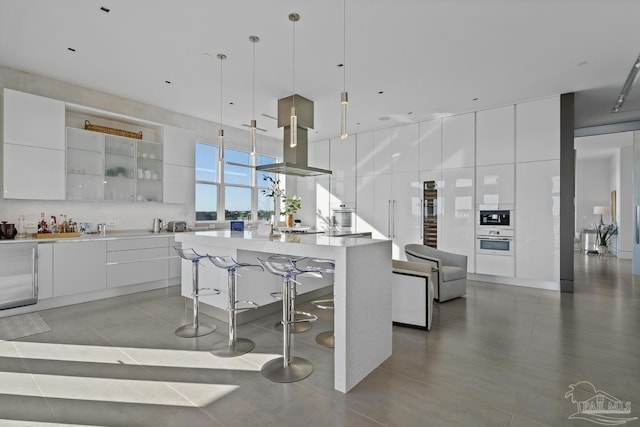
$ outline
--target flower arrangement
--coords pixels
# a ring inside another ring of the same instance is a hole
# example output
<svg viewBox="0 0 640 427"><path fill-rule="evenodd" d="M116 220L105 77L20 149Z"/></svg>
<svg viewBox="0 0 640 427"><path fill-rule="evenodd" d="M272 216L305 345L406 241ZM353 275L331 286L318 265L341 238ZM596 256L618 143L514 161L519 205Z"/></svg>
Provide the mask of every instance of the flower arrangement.
<svg viewBox="0 0 640 427"><path fill-rule="evenodd" d="M597 228L597 242L598 246L607 246L612 237L618 233L618 227L613 224L607 225L599 225Z"/></svg>
<svg viewBox="0 0 640 427"><path fill-rule="evenodd" d="M292 196L283 196L282 200L284 204L284 208L282 212L283 215L294 215L297 211L301 209L301 198L295 195Z"/></svg>
<svg viewBox="0 0 640 427"><path fill-rule="evenodd" d="M270 182L268 189L261 190L262 194L266 195L268 197L273 197L275 201L275 197L281 197L285 194L280 187L280 179L275 180L270 176L267 175L263 177L264 181Z"/></svg>

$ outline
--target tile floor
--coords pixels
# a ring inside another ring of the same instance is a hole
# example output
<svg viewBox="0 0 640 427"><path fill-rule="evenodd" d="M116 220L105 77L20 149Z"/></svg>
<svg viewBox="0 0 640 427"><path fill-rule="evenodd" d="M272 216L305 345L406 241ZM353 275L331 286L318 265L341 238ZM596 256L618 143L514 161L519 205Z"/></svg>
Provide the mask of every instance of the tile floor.
<svg viewBox="0 0 640 427"><path fill-rule="evenodd" d="M240 335L256 341L256 351L235 359L219 359L206 352L211 345L226 338L226 325L218 321L219 332L197 339L177 338L172 331L190 318L189 305L175 287L39 312L53 331L13 341L0 342L0 426L343 426L524 426L595 425L588 421L567 419L577 408L565 395L570 385L583 380L632 405L630 417L640 416L640 374L635 370L640 363L640 298L638 281L632 279L630 261L577 255L574 295L470 281L467 297L436 305L432 332L394 326L393 356L346 395L332 388L332 352L315 344L314 335L331 327L331 312L316 311L321 317L312 330L294 337L294 353L312 360L316 369L308 379L292 384L274 384L260 377L261 364L280 353L281 337L272 327L279 315L271 315L240 327Z"/></svg>

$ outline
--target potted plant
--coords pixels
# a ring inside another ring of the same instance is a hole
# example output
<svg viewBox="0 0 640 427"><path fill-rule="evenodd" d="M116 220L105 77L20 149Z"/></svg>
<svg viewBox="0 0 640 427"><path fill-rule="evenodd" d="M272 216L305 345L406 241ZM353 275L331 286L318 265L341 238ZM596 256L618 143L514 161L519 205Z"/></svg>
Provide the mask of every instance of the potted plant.
<svg viewBox="0 0 640 427"><path fill-rule="evenodd" d="M284 208L282 212L283 215L286 215L286 227L293 227L294 223L294 215L297 211L301 209L301 198L295 195L291 196L283 196L282 200L284 204Z"/></svg>
<svg viewBox="0 0 640 427"><path fill-rule="evenodd" d="M600 225L597 227L596 242L598 246L598 254L606 254L608 251L608 245L613 235L616 235L618 231L618 227L613 224L605 225Z"/></svg>
<svg viewBox="0 0 640 427"><path fill-rule="evenodd" d="M275 227L277 224L277 200L284 195L283 191L280 187L280 179L275 179L270 176L266 175L262 179L269 182L269 188L261 191L265 196L273 198L274 206L273 211L273 220L272 225Z"/></svg>

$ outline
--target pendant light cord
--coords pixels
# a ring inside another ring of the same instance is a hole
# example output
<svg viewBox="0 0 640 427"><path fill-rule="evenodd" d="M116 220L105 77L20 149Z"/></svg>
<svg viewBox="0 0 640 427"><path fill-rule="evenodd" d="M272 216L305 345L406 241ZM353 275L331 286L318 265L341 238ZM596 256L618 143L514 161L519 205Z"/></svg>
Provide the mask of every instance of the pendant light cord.
<svg viewBox="0 0 640 427"><path fill-rule="evenodd" d="M295 27L296 21L292 21L293 27L293 39L292 37L293 43L293 52L292 59L293 57L292 66L292 87L293 99L292 104L295 109L295 74L296 70L295 64L296 66L296 38Z"/></svg>
<svg viewBox="0 0 640 427"><path fill-rule="evenodd" d="M343 91L347 92L346 91L346 0L343 0Z"/></svg>
<svg viewBox="0 0 640 427"><path fill-rule="evenodd" d="M222 65L223 61L223 57L220 57L220 127L222 130L223 126L223 76L223 67Z"/></svg>
<svg viewBox="0 0 640 427"><path fill-rule="evenodd" d="M256 41L252 41L253 47L253 76L252 74L253 82L252 91L253 95L252 104L252 117L255 121L255 78L256 74L255 65L255 47Z"/></svg>

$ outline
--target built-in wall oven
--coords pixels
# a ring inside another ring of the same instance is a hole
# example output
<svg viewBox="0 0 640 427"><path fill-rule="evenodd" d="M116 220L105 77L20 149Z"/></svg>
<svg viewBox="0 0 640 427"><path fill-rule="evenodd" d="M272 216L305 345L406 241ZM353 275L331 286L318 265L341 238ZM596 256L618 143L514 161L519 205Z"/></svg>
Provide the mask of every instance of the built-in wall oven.
<svg viewBox="0 0 640 427"><path fill-rule="evenodd" d="M479 254L491 255L514 256L514 235L513 230L487 230L485 234L477 234L476 239L476 253Z"/></svg>
<svg viewBox="0 0 640 427"><path fill-rule="evenodd" d="M476 254L514 256L514 244L513 211L509 210L479 210L478 222L476 230Z"/></svg>

